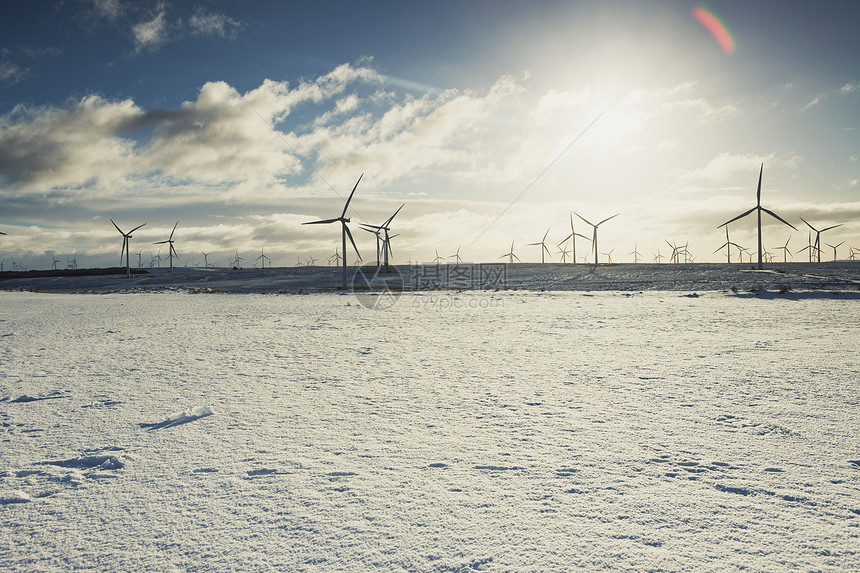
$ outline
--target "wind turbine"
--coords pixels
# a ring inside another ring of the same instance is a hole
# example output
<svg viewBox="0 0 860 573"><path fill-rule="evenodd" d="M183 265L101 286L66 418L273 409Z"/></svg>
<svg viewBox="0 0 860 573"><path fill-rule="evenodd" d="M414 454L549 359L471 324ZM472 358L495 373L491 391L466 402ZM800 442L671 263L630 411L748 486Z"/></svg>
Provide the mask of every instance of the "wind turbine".
<svg viewBox="0 0 860 573"><path fill-rule="evenodd" d="M208 255L212 253L201 252L201 253L204 257L204 267L207 268L209 267L208 260Z"/></svg>
<svg viewBox="0 0 860 573"><path fill-rule="evenodd" d="M306 262L307 262L307 266L311 266L311 267L315 266L315 262L319 259L314 258L312 255L309 255L309 257Z"/></svg>
<svg viewBox="0 0 860 573"><path fill-rule="evenodd" d="M576 264L576 254L575 241L576 237L580 237L585 239L589 238L579 233L576 233L574 227L573 215L571 212L570 217L571 234L559 243L559 246L564 243L569 239L573 240L572 241L572 255L571 260L573 264Z"/></svg>
<svg viewBox="0 0 860 573"><path fill-rule="evenodd" d="M121 262L124 253L126 259L127 275L130 279L129 245L129 239L132 238L132 233L146 224L145 223L134 228L127 233L123 232L114 221L110 219L113 225L123 237L123 242L121 254Z"/></svg>
<svg viewBox="0 0 860 573"><path fill-rule="evenodd" d="M509 259L509 263L511 264L513 263L513 259L516 258L518 262L519 261L521 260L515 255L513 250L514 248L514 241L512 241L511 248L509 252L502 255L498 258L503 258L508 257Z"/></svg>
<svg viewBox="0 0 860 573"><path fill-rule="evenodd" d="M835 245L832 245L828 243L824 243L829 247L833 248L834 256L833 260L836 261L837 259L837 247L841 246L845 242L843 241Z"/></svg>
<svg viewBox="0 0 860 573"><path fill-rule="evenodd" d="M732 246L736 247L736 248L740 249L741 247L735 243L731 242L729 236L728 226L726 226L726 242L720 247L713 252L716 253L725 247L727 250L727 263L731 263L730 251Z"/></svg>
<svg viewBox="0 0 860 573"><path fill-rule="evenodd" d="M255 259L255 264L257 260L258 261L261 261L261 268L265 269L265 265L266 261L270 261L269 257L267 257L264 253L263 247L261 245L261 255Z"/></svg>
<svg viewBox="0 0 860 573"><path fill-rule="evenodd" d="M607 256L608 260L608 264L612 264L611 254L614 252L615 248L614 248L609 251L610 252L601 253Z"/></svg>
<svg viewBox="0 0 860 573"><path fill-rule="evenodd" d="M52 270L57 270L57 265L59 262L59 260L55 258L55 254L52 250Z"/></svg>
<svg viewBox="0 0 860 573"><path fill-rule="evenodd" d="M394 218L405 205L406 204L402 204L382 225L377 225L363 224L363 228L368 228L364 230L374 229L377 237L377 266L379 266L379 233L380 231L384 233L384 237L382 241L382 250L384 262L384 266L387 273L389 264L389 254L393 254L390 244L391 235L389 236L390 227L389 226Z"/></svg>
<svg viewBox="0 0 860 573"><path fill-rule="evenodd" d="M442 260L442 257L439 256L438 251L439 250L435 249L434 248L436 256L434 260L433 258L433 262L437 264L437 268Z"/></svg>
<svg viewBox="0 0 860 573"><path fill-rule="evenodd" d="M598 227L605 222L619 215L621 213L618 213L605 219L601 221L596 224L593 224L577 213L574 212L579 218L589 225L593 227L592 250L595 256L595 265L599 264L598 263L598 246L597 235Z"/></svg>
<svg viewBox="0 0 860 573"><path fill-rule="evenodd" d="M659 246L657 252L654 256L654 262L657 263L661 263L663 258L665 258L664 256L660 254Z"/></svg>
<svg viewBox="0 0 860 573"><path fill-rule="evenodd" d="M455 258L455 264L459 264L462 260L462 259L459 254L460 248L462 247L458 246L458 248L455 253L449 256L448 258Z"/></svg>
<svg viewBox="0 0 860 573"><path fill-rule="evenodd" d="M381 255L380 248L380 243L381 239L380 234L381 231L378 229L368 228L364 226L360 226L360 230L361 229L374 234L376 239L376 266L379 267L380 265L380 259Z"/></svg>
<svg viewBox="0 0 860 573"><path fill-rule="evenodd" d="M785 251L784 252L784 263L788 262L787 261L787 257L790 253L791 254L787 246L788 245L790 241L790 236L783 246L777 247L776 248L776 249Z"/></svg>
<svg viewBox="0 0 860 573"><path fill-rule="evenodd" d="M529 244L527 246L541 246L541 258L542 258L541 262L544 263L545 261L544 253L551 254L545 243L545 241L550 229L548 229L543 238L541 242Z"/></svg>
<svg viewBox="0 0 860 573"><path fill-rule="evenodd" d="M762 240L762 233L761 214L763 211L792 228L792 229L797 230L794 226L784 220L773 212L761 206L761 187L763 168L763 162L760 169L760 174L757 189L757 205L745 212L724 223L717 228L724 226L745 216L755 211L757 212L758 230L758 269L762 269L762 259L763 255Z"/></svg>
<svg viewBox="0 0 860 573"><path fill-rule="evenodd" d="M557 245L557 249L559 253L561 256L561 261L562 263L566 263L567 256L571 254L566 248L566 244L564 249L563 247L562 249L561 245Z"/></svg>
<svg viewBox="0 0 860 573"><path fill-rule="evenodd" d="M173 258L175 255L177 259L179 254L177 254L174 246L173 235L175 231L179 221L177 221L170 235L168 240L152 243L155 244L169 244L169 259L170 271L172 274L173 268Z"/></svg>
<svg viewBox="0 0 860 573"><path fill-rule="evenodd" d="M340 264L341 256L339 253L337 245L335 254L328 258L330 266L332 262L334 259L335 266L339 266Z"/></svg>
<svg viewBox="0 0 860 573"><path fill-rule="evenodd" d="M800 219L809 226L812 230L816 232L816 238L814 244L814 248L817 252L817 262L820 263L821 261L820 238L821 233L843 225L841 224L835 225L819 230L812 226L811 224L801 217Z"/></svg>
<svg viewBox="0 0 860 573"><path fill-rule="evenodd" d="M350 220L346 215L350 202L363 176L363 173L356 183L345 204L341 215L337 218L327 219L303 223L303 225L310 224L327 224L340 222L342 227L342 247L344 251L343 256L342 290L347 290L347 270L346 247L346 238L349 237L351 243L354 248L359 261L361 261L361 257L347 224Z"/></svg>

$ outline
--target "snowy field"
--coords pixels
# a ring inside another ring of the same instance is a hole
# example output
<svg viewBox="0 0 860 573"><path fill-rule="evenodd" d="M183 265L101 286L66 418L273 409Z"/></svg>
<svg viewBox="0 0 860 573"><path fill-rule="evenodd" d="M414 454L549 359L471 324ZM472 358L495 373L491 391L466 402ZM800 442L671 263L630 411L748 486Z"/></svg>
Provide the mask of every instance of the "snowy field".
<svg viewBox="0 0 860 573"><path fill-rule="evenodd" d="M139 283L107 294L0 292L0 569L7 571L561 571L566 570L699 571L860 571L860 316L856 286L844 272L817 289L774 292L649 290L642 292L442 291L402 293L386 310L373 310L352 294L233 294L145 293ZM848 287L833 295L833 280Z"/></svg>

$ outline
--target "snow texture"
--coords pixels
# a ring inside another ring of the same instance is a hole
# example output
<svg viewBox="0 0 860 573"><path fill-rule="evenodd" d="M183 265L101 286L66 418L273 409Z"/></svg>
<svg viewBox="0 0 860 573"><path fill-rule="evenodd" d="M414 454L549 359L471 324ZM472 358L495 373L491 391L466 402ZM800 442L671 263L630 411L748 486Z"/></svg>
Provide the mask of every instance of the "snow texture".
<svg viewBox="0 0 860 573"><path fill-rule="evenodd" d="M347 294L196 296L184 293L79 295L0 291L0 564L5 571L254 571L556 571L577 569L647 571L786 570L847 571L860 569L860 426L858 305L850 292L795 290L790 298L773 291L623 292L545 292L541 291L406 292L387 310L372 310Z"/></svg>

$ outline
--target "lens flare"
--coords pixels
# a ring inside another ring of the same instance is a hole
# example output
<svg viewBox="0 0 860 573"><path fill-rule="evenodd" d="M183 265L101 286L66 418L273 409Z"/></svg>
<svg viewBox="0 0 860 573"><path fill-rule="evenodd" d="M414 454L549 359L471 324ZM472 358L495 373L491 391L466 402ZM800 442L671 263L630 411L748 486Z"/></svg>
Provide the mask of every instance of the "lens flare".
<svg viewBox="0 0 860 573"><path fill-rule="evenodd" d="M735 51L735 42L727 28L713 13L702 7L697 7L692 10L692 16L706 28L717 41L724 52L728 55L733 55Z"/></svg>

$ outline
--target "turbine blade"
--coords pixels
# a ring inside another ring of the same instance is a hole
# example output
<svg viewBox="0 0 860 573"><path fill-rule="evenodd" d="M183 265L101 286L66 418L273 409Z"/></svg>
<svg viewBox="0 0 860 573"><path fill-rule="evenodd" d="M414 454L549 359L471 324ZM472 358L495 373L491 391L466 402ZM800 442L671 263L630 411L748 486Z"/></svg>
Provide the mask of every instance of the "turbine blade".
<svg viewBox="0 0 860 573"><path fill-rule="evenodd" d="M759 207L754 207L745 212L722 224L717 227L718 228L722 227L731 223L748 215L757 209Z"/></svg>
<svg viewBox="0 0 860 573"><path fill-rule="evenodd" d="M112 219L110 219L112 223L119 232L123 235L125 235L125 234Z"/></svg>
<svg viewBox="0 0 860 573"><path fill-rule="evenodd" d="M164 240L166 241L155 242L152 244L165 244L169 242L168 240Z"/></svg>
<svg viewBox="0 0 860 573"><path fill-rule="evenodd" d="M814 228L811 224L801 217L799 218L806 224L814 231L818 232L818 230Z"/></svg>
<svg viewBox="0 0 860 573"><path fill-rule="evenodd" d="M591 226L595 226L591 223L586 219L577 213L575 211L574 214L575 214L586 223Z"/></svg>
<svg viewBox="0 0 860 573"><path fill-rule="evenodd" d="M132 233L138 229L146 225L148 223L144 223L134 228L128 232L128 234L130 237Z"/></svg>
<svg viewBox="0 0 860 573"><path fill-rule="evenodd" d="M762 177L763 169L763 164L762 162L760 170L760 174L758 182L757 193L757 206L760 206L761 188Z"/></svg>
<svg viewBox="0 0 860 573"><path fill-rule="evenodd" d="M349 238L351 243L355 250L356 254L358 257L359 261L362 261L361 256L358 250L352 235L348 227L345 223L342 222L343 229L346 233Z"/></svg>
<svg viewBox="0 0 860 573"><path fill-rule="evenodd" d="M840 226L842 226L842 224L837 224L839 225L836 225L822 229L820 232L823 232L831 229L836 228Z"/></svg>
<svg viewBox="0 0 860 573"><path fill-rule="evenodd" d="M362 173L355 185L347 200L340 218L345 218L346 213L350 202L364 174Z"/></svg>
<svg viewBox="0 0 860 573"><path fill-rule="evenodd" d="M401 205L389 219L387 219L383 225L383 227L387 227L391 222L394 218L405 205L405 203Z"/></svg>
<svg viewBox="0 0 860 573"><path fill-rule="evenodd" d="M173 230L172 230L169 238L172 239L173 235L175 231L179 221L177 221L177 222L174 226Z"/></svg>
<svg viewBox="0 0 860 573"><path fill-rule="evenodd" d="M327 224L339 221L341 220L337 218L333 218L335 219L330 219L315 221L302 223L302 225L315 224Z"/></svg>
<svg viewBox="0 0 860 573"><path fill-rule="evenodd" d="M621 213L616 213L616 214L603 220L599 222L596 226L598 226L611 219L619 215Z"/></svg>
<svg viewBox="0 0 860 573"><path fill-rule="evenodd" d="M762 207L761 210L766 213L777 219L785 224L789 226L796 231L798 230L792 225L777 215L773 212L767 209Z"/></svg>

